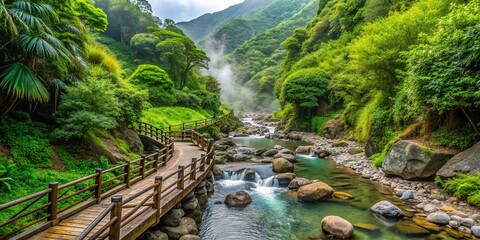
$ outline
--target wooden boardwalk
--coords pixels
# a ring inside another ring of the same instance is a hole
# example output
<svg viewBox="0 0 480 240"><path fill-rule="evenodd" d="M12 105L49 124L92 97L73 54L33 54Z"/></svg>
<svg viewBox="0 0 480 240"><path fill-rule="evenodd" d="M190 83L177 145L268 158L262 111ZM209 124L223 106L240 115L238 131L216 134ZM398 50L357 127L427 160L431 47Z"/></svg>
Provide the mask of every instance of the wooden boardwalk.
<svg viewBox="0 0 480 240"><path fill-rule="evenodd" d="M9 239L108 239L112 240L129 239L136 239L149 228L157 224L162 216L169 211L206 179L212 168L214 155L213 140L206 138L195 130L213 125L227 117L232 116L233 112L218 118L203 119L162 128L139 122L137 131L142 139L151 143L158 148L136 160L129 161L108 169L96 169L95 173L67 183L61 184L54 182L50 183L47 189L4 204L0 204L0 212L10 217L4 222L0 224L0 230L9 229L1 233L0 240Z"/></svg>
<svg viewBox="0 0 480 240"><path fill-rule="evenodd" d="M104 199L101 203L90 207L77 214L62 221L57 225L42 232L28 239L42 240L40 239L76 239L92 222L96 218L111 204L110 199ZM157 173L151 175L128 188L117 193L125 199L146 188L154 183L155 176L167 176L177 171L180 165L186 166L192 162L192 158L200 158L201 154L205 152L195 145L190 142L177 142L175 145L175 151L171 160L163 167L159 169ZM121 238L126 238L130 239L142 233L145 227L141 227L152 215L155 216L157 212L153 209L150 210L133 220L124 227L122 227ZM172 202L172 200L177 199L181 200L183 197L180 198L176 197L185 191L179 190L167 198L161 200L162 212L167 212L174 206L179 202ZM93 232L88 235L87 238L106 224L109 220L104 218L99 225L94 228ZM136 204L149 194L145 193L131 202ZM167 186L171 184L177 179L171 178L162 183ZM185 183L186 187L195 183L195 181L190 181ZM122 215L125 215L130 209L124 207ZM146 206L138 210L149 208ZM205 172L197 172L197 174L202 174ZM189 171L185 172L188 176Z"/></svg>

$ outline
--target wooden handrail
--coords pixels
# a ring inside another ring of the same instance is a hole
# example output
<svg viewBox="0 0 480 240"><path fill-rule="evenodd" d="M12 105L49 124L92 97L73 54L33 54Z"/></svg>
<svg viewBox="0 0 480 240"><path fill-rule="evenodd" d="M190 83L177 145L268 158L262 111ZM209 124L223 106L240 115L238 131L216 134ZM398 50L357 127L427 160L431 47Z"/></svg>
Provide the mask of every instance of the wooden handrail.
<svg viewBox="0 0 480 240"><path fill-rule="evenodd" d="M49 208L46 213L17 228L6 235L1 235L0 240L10 237L37 223L47 220L48 225L43 224L42 228L56 225L60 220L64 219L72 214L83 210L95 203L100 203L104 198L130 186L130 180L138 182L138 177L144 178L157 171L159 167L165 166L173 154L175 148L173 136L177 134L173 130L179 129L182 137L191 140L196 140L195 144L204 149L208 145L206 155L188 165L190 171L185 176L185 167L179 166L179 170L172 173L162 178L156 178L156 182L149 189L154 189L153 198L153 206L151 202L147 205L153 207L160 213L160 200L177 189L184 189L187 178L196 180L196 172L205 170L207 165L211 165L212 151L212 141L206 139L200 134L194 130L215 124L220 120L234 114L231 112L219 118L211 118L186 122L161 128L156 127L146 123L139 123L137 129L139 134L148 136L166 146L152 154L103 170L98 168L95 173L61 185L57 183L51 183L48 189L0 205L0 212L32 200L36 199L0 226L4 227L45 208ZM107 227L103 227L102 232L109 228L109 233L99 233L93 236L101 237L106 234L111 239L119 239L119 233L121 226L121 208L122 202L118 203L111 210L111 219ZM59 197L59 191L87 181L93 179L92 183L66 196L65 190ZM89 195L75 202L59 208L59 202L89 191L93 191ZM169 187L162 189L162 182L176 175L178 179ZM35 202L48 195L48 201L32 210L28 210ZM123 169L123 173L119 174L108 179L103 179L108 173ZM27 231L29 237L40 230L39 229L34 228ZM112 184L111 183L123 177L123 182ZM139 167L130 167L137 162ZM136 171L140 171L135 176L131 173ZM62 211L75 207L67 212ZM176 188L168 190L176 184Z"/></svg>

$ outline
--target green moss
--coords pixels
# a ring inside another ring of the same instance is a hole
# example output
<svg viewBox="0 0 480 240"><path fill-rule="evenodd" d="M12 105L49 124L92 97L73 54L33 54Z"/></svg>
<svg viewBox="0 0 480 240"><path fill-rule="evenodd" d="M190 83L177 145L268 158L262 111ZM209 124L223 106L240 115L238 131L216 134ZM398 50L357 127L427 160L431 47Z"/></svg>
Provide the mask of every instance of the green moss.
<svg viewBox="0 0 480 240"><path fill-rule="evenodd" d="M456 197L466 200L469 203L477 207L480 207L480 173L476 174L478 175L461 174L456 177L452 178L448 180L443 184L444 190Z"/></svg>
<svg viewBox="0 0 480 240"><path fill-rule="evenodd" d="M361 111L359 115L356 123L354 135L356 139L360 142L366 142L371 135L373 126L375 121L374 116L376 115L375 111L380 111L384 98L382 92L378 92L374 97Z"/></svg>
<svg viewBox="0 0 480 240"><path fill-rule="evenodd" d="M322 135L323 133L323 129L326 123L330 120L335 118L335 117L343 112L343 110L339 110L337 111L336 111L326 115L314 117L312 119L312 131L313 131L318 135Z"/></svg>

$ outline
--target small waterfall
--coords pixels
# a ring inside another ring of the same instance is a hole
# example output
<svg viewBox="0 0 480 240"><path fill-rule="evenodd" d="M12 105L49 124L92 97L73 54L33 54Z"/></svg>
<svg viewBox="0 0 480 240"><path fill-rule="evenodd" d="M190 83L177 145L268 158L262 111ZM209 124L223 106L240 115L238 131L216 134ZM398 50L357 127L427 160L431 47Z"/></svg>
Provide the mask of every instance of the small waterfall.
<svg viewBox="0 0 480 240"><path fill-rule="evenodd" d="M264 180L260 180L257 182L260 186L265 187L279 187L279 183L277 178L276 175L274 176L272 176Z"/></svg>
<svg viewBox="0 0 480 240"><path fill-rule="evenodd" d="M262 187L279 187L279 183L277 178L276 175L270 176L263 179L261 173L262 175L262 172L258 172L254 170L255 171L255 175L254 179L250 180L245 180L246 172L253 169L246 168L248 169L244 169L235 171L225 171L223 172L224 180L233 181L246 181L253 182L257 184Z"/></svg>

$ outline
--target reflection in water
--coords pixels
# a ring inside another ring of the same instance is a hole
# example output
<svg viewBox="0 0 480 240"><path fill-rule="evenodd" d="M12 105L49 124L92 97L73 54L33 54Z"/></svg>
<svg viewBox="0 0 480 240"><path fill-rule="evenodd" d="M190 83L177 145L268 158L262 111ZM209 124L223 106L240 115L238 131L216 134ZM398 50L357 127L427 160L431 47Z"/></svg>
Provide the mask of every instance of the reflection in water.
<svg viewBox="0 0 480 240"><path fill-rule="evenodd" d="M309 239L313 237L325 237L321 230L320 223L325 216L336 215L346 219L353 224L373 224L380 229L372 231L355 228L355 239L386 239L390 240L417 239L439 239L437 235L424 236L407 235L396 232L395 228L376 218L369 210L372 205L381 200L388 200L402 208L402 202L381 186L352 173L342 168L338 168L333 162L316 158L301 156L297 156L299 162L295 166L295 172L297 176L320 180L332 186L337 191L347 192L355 197L355 199L346 201L332 200L311 204L303 204L298 202L286 188L270 187L265 187L255 182L242 181L238 174L234 180L221 180L215 182L216 193L210 198L204 213L203 220L200 226L200 234L203 239L213 240L232 239L246 240L283 239ZM230 208L222 204L213 204L219 201L223 201L227 194L245 189L252 197L253 201L249 206L238 208ZM292 149L304 143L289 141L278 141L266 139L251 139L242 138L234 140L240 144L257 148L261 147L270 148L278 144ZM270 165L256 165L254 166L244 166L255 170L262 179L267 179L272 176ZM441 239L450 239L443 232Z"/></svg>

